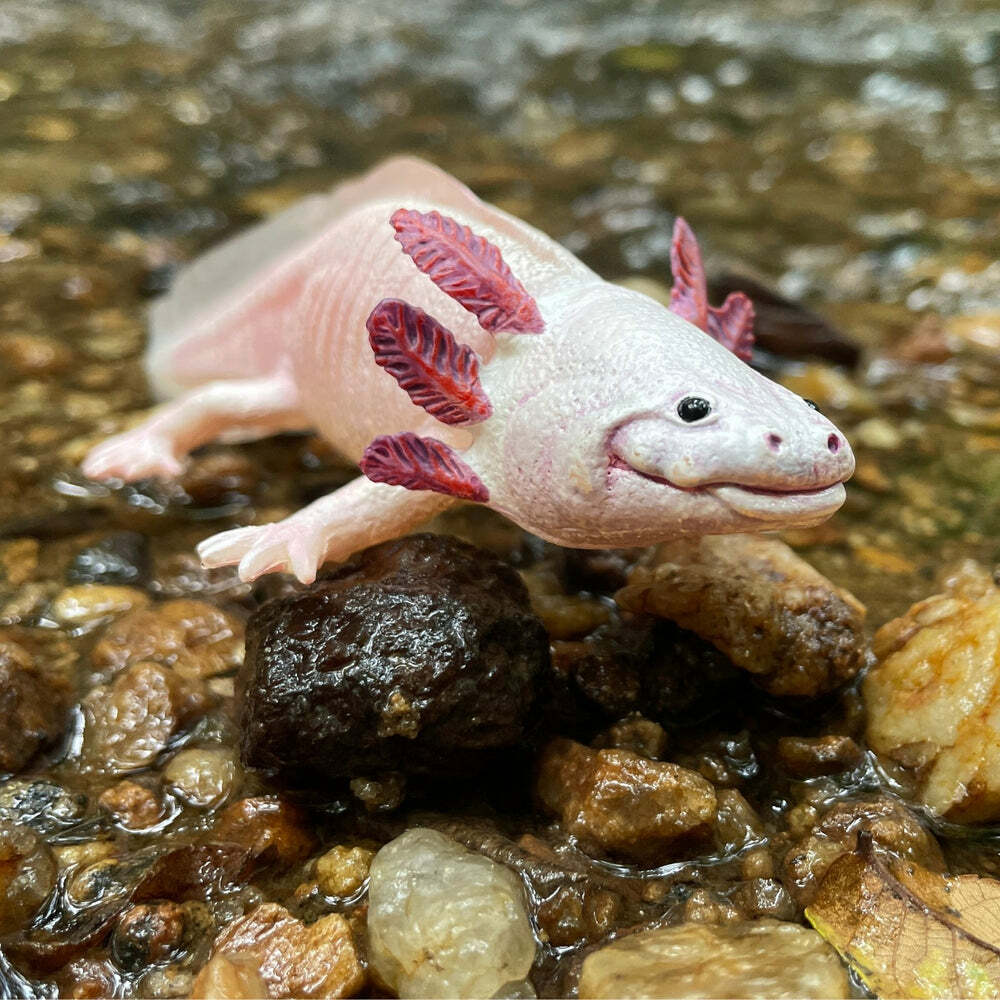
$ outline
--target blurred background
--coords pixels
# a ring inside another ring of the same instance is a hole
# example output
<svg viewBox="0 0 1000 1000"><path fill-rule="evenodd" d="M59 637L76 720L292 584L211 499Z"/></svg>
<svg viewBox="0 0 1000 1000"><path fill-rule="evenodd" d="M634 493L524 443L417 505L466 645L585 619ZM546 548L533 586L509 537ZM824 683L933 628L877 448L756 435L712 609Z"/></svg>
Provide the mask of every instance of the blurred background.
<svg viewBox="0 0 1000 1000"><path fill-rule="evenodd" d="M287 451L253 445L255 478L212 502L162 486L127 491L114 502L81 480L74 466L88 446L149 400L141 368L145 302L168 285L178 265L232 231L401 150L425 156L463 179L482 195L557 237L603 275L666 294L671 220L682 212L699 234L717 293L758 281L758 304L778 295L822 314L760 310L760 335L785 383L818 402L853 438L861 463L848 508L814 543L818 565L890 614L925 592L934 571L949 556L995 557L1000 505L981 501L1000 490L1000 10L977 0L842 2L811 0L599 0L425 0L181 2L177 0L4 0L0 5L0 408L0 519L6 531L74 532L44 520L103 506L119 521L163 510L223 513L251 497L261 519L302 502L286 483ZM205 526L185 532L174 519L169 528L143 523L170 551L188 553ZM958 344L973 360L950 365Z"/></svg>

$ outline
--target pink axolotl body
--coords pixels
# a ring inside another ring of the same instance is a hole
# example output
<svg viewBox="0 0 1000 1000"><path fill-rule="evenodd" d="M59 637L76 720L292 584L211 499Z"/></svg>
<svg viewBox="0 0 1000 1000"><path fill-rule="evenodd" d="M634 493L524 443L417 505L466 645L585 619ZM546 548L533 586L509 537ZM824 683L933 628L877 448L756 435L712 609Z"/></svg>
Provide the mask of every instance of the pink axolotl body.
<svg viewBox="0 0 1000 1000"><path fill-rule="evenodd" d="M170 399L142 424L95 447L83 465L88 476L120 480L176 475L187 452L211 440L245 440L286 430L314 428L366 474L277 524L227 530L198 548L206 566L237 565L244 580L282 569L309 583L322 563L405 532L460 499L485 503L545 539L575 547L637 546L680 535L756 531L818 523L840 507L854 463L849 446L833 425L797 396L757 373L740 359L750 354L752 311L745 297L734 295L719 309L708 307L697 246L683 222L675 230L672 308L604 281L551 239L479 199L457 181L430 165L406 158L393 160L328 195L315 195L194 262L153 310L148 372L159 394Z"/></svg>

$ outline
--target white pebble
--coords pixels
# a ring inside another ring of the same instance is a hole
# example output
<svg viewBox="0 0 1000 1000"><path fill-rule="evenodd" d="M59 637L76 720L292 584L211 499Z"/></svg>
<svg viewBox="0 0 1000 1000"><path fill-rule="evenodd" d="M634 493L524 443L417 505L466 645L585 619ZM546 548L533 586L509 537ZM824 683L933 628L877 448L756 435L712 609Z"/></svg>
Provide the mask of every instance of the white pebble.
<svg viewBox="0 0 1000 1000"><path fill-rule="evenodd" d="M504 986L525 978L534 961L536 945L524 903L523 887L512 871L468 850L434 830L414 827L382 848L375 857L370 874L368 927L371 960L380 977L401 999L423 997L492 997Z"/></svg>

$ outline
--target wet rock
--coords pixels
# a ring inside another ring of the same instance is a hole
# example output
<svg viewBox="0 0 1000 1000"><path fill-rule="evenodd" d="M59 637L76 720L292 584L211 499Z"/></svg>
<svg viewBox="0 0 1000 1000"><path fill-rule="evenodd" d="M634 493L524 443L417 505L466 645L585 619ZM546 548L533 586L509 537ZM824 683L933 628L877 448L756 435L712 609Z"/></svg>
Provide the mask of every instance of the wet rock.
<svg viewBox="0 0 1000 1000"><path fill-rule="evenodd" d="M148 788L131 780L123 780L103 791L98 800L99 805L110 813L116 822L126 830L135 831L146 829L157 824L164 816L163 806L156 794Z"/></svg>
<svg viewBox="0 0 1000 1000"><path fill-rule="evenodd" d="M393 811L402 803L406 789L406 776L398 772L389 772L376 779L364 777L354 778L349 783L349 789L356 799L361 802L367 811L372 813Z"/></svg>
<svg viewBox="0 0 1000 1000"><path fill-rule="evenodd" d="M238 844L209 842L185 844L158 856L142 875L131 895L132 901L139 902L167 899L177 902L203 903L224 898L245 885L259 867L249 849Z"/></svg>
<svg viewBox="0 0 1000 1000"><path fill-rule="evenodd" d="M24 333L13 333L0 336L0 356L12 370L24 377L36 378L60 374L71 366L73 359L73 353L65 344L48 337Z"/></svg>
<svg viewBox="0 0 1000 1000"><path fill-rule="evenodd" d="M610 1000L614 998L785 998L789 1000L845 998L850 995L848 976L836 953L816 932L799 925L767 919L716 926L691 923L631 934L589 955L583 965L579 988L580 1000Z"/></svg>
<svg viewBox="0 0 1000 1000"><path fill-rule="evenodd" d="M214 829L215 840L241 845L255 858L272 860L281 867L289 867L312 854L315 843L304 812L288 800L277 796L262 796L241 799L233 803L221 813Z"/></svg>
<svg viewBox="0 0 1000 1000"><path fill-rule="evenodd" d="M524 587L513 570L490 555L447 536L415 535L370 549L304 594L272 601L253 616L248 625L246 662L238 681L245 763L281 773L291 778L372 775L388 771L420 772L435 775L471 771L524 739L537 676L548 661L548 640L540 621L531 613Z"/></svg>
<svg viewBox="0 0 1000 1000"><path fill-rule="evenodd" d="M52 677L46 675L38 668L35 658L20 644L0 633L0 730L4 735L0 743L0 771L19 772L41 749L53 743L62 735L67 708L65 688Z"/></svg>
<svg viewBox="0 0 1000 1000"><path fill-rule="evenodd" d="M778 741L777 750L779 762L792 777L803 779L840 773L858 765L863 760L863 753L854 740L846 735L831 734L813 738L799 737L783 737Z"/></svg>
<svg viewBox="0 0 1000 1000"><path fill-rule="evenodd" d="M93 688L83 701L84 727L82 755L85 766L99 773L116 775L150 766L167 747L171 738L190 722L204 713L210 704L208 693L197 683L185 680L170 669L158 663L136 663L118 675L112 683Z"/></svg>
<svg viewBox="0 0 1000 1000"><path fill-rule="evenodd" d="M945 863L937 842L922 825L916 816L899 803L886 797L872 800L840 803L831 808L808 834L788 850L783 861L783 880L799 904L806 907L810 904L824 875L837 858L856 849L859 831L868 831L876 843L900 858L911 860L933 871L945 871Z"/></svg>
<svg viewBox="0 0 1000 1000"><path fill-rule="evenodd" d="M443 835L429 829L412 828L379 851L370 870L368 929L371 961L382 982L400 997L490 997L506 984L526 976L534 960L536 947L525 905L522 884L510 870L482 856L470 852Z"/></svg>
<svg viewBox="0 0 1000 1000"><path fill-rule="evenodd" d="M682 918L685 923L718 925L738 923L746 917L728 898L716 891L700 888L691 893L683 905Z"/></svg>
<svg viewBox="0 0 1000 1000"><path fill-rule="evenodd" d="M328 896L343 897L350 896L360 888L368 876L374 852L362 847L348 847L338 845L325 853L317 860L315 872L317 882L321 890Z"/></svg>
<svg viewBox="0 0 1000 1000"><path fill-rule="evenodd" d="M602 734L594 744L596 748L618 749L625 750L654 760L662 758L668 743L667 733L661 725L648 719L637 713L633 713L621 720Z"/></svg>
<svg viewBox="0 0 1000 1000"><path fill-rule="evenodd" d="M120 995L121 983L119 973L110 959L81 958L71 962L61 969L55 978L59 996L68 1000L99 1000Z"/></svg>
<svg viewBox="0 0 1000 1000"><path fill-rule="evenodd" d="M601 887L579 882L560 886L537 906L536 919L549 944L555 947L570 947L600 940L613 930L622 915L622 896Z"/></svg>
<svg viewBox="0 0 1000 1000"><path fill-rule="evenodd" d="M880 629L872 644L879 661L866 677L862 689L868 714L867 741L876 752L914 770L921 803L933 812L956 822L992 821L1000 818L1000 733L994 721L1000 706L1000 591L992 585L983 596L941 594L918 603L903 616Z"/></svg>
<svg viewBox="0 0 1000 1000"><path fill-rule="evenodd" d="M267 987L260 975L260 964L254 956L247 952L234 951L228 955L220 953L213 956L196 977L190 993L191 1000L260 1000L268 995Z"/></svg>
<svg viewBox="0 0 1000 1000"><path fill-rule="evenodd" d="M91 660L97 669L111 673L141 661L155 661L172 667L180 676L205 678L228 672L239 666L243 657L243 627L234 617L206 602L180 598L147 608L138 609L124 615L107 627L94 649Z"/></svg>
<svg viewBox="0 0 1000 1000"><path fill-rule="evenodd" d="M733 535L666 543L658 548L652 566L637 569L616 599L626 609L665 617L711 642L771 695L809 697L829 692L854 676L862 663L864 608L852 595L833 585L780 541L765 537Z"/></svg>
<svg viewBox="0 0 1000 1000"><path fill-rule="evenodd" d="M74 825L82 819L87 810L87 797L82 794L75 794L58 784L42 779L20 779L14 778L0 784L0 820L30 826L42 835L47 835Z"/></svg>
<svg viewBox="0 0 1000 1000"><path fill-rule="evenodd" d="M750 919L768 917L785 921L795 920L797 913L797 908L790 894L780 881L772 877L754 877L740 884L731 895L732 902Z"/></svg>
<svg viewBox="0 0 1000 1000"><path fill-rule="evenodd" d="M124 585L141 586L148 581L151 568L148 539L137 532L122 531L110 534L76 554L67 572L67 579L70 583L85 584Z"/></svg>
<svg viewBox="0 0 1000 1000"><path fill-rule="evenodd" d="M132 587L91 584L78 584L63 589L52 601L49 611L52 618L61 625L71 627L83 625L100 619L122 614L132 609L146 607L149 603L149 598L139 590Z"/></svg>
<svg viewBox="0 0 1000 1000"><path fill-rule="evenodd" d="M219 805L231 794L237 777L237 763L231 750L214 747L192 747L183 749L170 760L163 771L164 781L178 796L190 805L201 808L211 808Z"/></svg>
<svg viewBox="0 0 1000 1000"><path fill-rule="evenodd" d="M185 470L178 483L198 507L216 507L244 499L253 492L259 481L260 474L258 466L248 457L233 451L218 451L196 457Z"/></svg>
<svg viewBox="0 0 1000 1000"><path fill-rule="evenodd" d="M716 712L726 698L738 696L745 675L730 664L727 658L708 642L670 622L627 616L630 620L610 623L597 629L581 641L553 643L553 670L583 704L613 718L637 711L655 721L688 723Z"/></svg>
<svg viewBox="0 0 1000 1000"><path fill-rule="evenodd" d="M734 789L724 788L717 791L717 809L714 829L716 846L719 852L726 855L732 855L744 850L752 844L763 842L765 838L765 831L763 821L744 796Z"/></svg>
<svg viewBox="0 0 1000 1000"><path fill-rule="evenodd" d="M294 918L279 904L265 903L231 924L215 939L212 957L226 956L236 968L207 965L191 987L193 996L217 996L208 991L212 981L219 977L237 989L243 989L253 980L252 967L272 998L330 998L354 996L364 986L365 976L347 920L339 914L329 914L308 925Z"/></svg>
<svg viewBox="0 0 1000 1000"><path fill-rule="evenodd" d="M184 908L177 903L168 902L153 904L140 904L127 909L119 919L111 938L111 952L119 966L126 970L139 971L151 965L160 964L168 960L179 950L185 931Z"/></svg>
<svg viewBox="0 0 1000 1000"><path fill-rule="evenodd" d="M593 750L568 740L558 739L549 744L540 760L537 793L544 807L560 817L564 830L592 849L645 864L658 864L703 841L709 834L716 815L717 798L713 787L698 775L674 764L652 761L626 750Z"/></svg>
<svg viewBox="0 0 1000 1000"><path fill-rule="evenodd" d="M23 929L51 891L56 881L57 867L51 852L34 830L7 822L0 822L0 935Z"/></svg>

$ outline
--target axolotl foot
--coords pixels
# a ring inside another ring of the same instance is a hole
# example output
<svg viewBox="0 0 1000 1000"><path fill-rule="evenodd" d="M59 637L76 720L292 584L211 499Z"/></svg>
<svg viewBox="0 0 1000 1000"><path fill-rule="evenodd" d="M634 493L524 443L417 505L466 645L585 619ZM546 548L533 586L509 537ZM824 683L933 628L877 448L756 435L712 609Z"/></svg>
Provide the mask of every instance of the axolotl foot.
<svg viewBox="0 0 1000 1000"><path fill-rule="evenodd" d="M82 470L87 477L98 480L117 479L127 482L156 477L169 478L179 475L184 467L182 460L175 454L173 443L167 436L159 434L145 424L107 439L90 451L82 464Z"/></svg>
<svg viewBox="0 0 1000 1000"><path fill-rule="evenodd" d="M199 544L198 553L205 567L210 568L237 565L239 578L245 582L250 582L267 573L277 571L292 572L301 583L309 584L315 580L318 568L325 560L328 542L325 526L311 523L309 518L294 515L282 521L265 525L233 529L214 535Z"/></svg>

